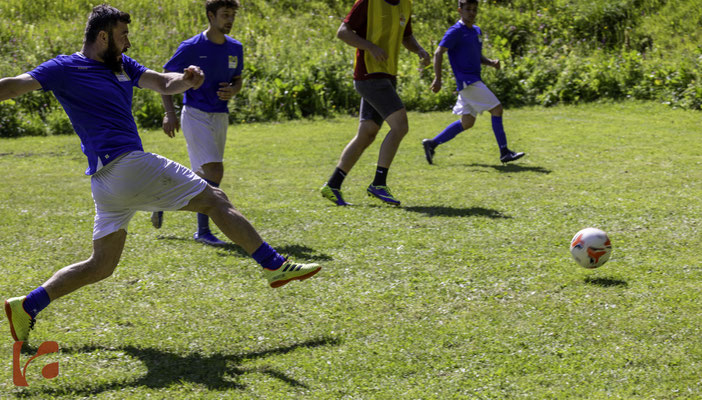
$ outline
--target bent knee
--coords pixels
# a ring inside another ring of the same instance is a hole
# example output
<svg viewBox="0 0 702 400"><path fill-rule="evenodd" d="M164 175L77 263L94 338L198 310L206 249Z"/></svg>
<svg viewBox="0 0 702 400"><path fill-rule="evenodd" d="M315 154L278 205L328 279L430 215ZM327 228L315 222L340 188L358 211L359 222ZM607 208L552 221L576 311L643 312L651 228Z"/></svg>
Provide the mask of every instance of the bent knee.
<svg viewBox="0 0 702 400"><path fill-rule="evenodd" d="M91 273L92 279L95 282L108 278L112 275L116 268L119 262L119 257L113 257L105 255L94 255L90 258L90 263L88 267Z"/></svg>

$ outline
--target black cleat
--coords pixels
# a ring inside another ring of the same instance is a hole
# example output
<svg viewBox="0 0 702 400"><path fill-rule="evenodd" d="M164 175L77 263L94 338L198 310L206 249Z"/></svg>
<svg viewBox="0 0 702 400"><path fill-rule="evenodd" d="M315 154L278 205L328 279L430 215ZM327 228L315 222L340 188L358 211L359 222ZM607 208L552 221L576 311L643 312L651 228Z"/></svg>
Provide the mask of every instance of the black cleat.
<svg viewBox="0 0 702 400"><path fill-rule="evenodd" d="M425 155L427 161L430 165L433 164L433 157L435 153L435 147L431 139L423 139L422 144L424 149Z"/></svg>
<svg viewBox="0 0 702 400"><path fill-rule="evenodd" d="M500 158L501 163L505 163L517 160L524 156L526 154L523 152L515 152L508 149L504 150Z"/></svg>

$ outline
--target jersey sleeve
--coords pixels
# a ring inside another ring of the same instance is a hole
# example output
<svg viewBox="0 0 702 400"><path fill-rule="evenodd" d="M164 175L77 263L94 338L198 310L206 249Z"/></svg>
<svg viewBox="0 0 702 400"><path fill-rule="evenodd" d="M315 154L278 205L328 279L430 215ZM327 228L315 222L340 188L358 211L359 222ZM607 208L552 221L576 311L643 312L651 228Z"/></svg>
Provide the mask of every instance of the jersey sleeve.
<svg viewBox="0 0 702 400"><path fill-rule="evenodd" d="M188 46L184 42L181 43L176 51L169 61L163 66L164 69L173 72L177 72L182 73L184 69L188 67L191 63L188 62Z"/></svg>
<svg viewBox="0 0 702 400"><path fill-rule="evenodd" d="M41 64L31 71L26 72L41 84L42 90L47 91L53 91L62 88L63 82L63 65L55 59L51 59Z"/></svg>
<svg viewBox="0 0 702 400"><path fill-rule="evenodd" d="M456 44L460 36L460 31L454 27L450 27L447 31L442 39L439 44L439 46L449 49L453 48Z"/></svg>
<svg viewBox="0 0 702 400"><path fill-rule="evenodd" d="M343 22L347 24L351 30L364 36L365 36L365 31L359 32L366 26L367 20L368 0L357 0L352 7L350 12L348 13Z"/></svg>
<svg viewBox="0 0 702 400"><path fill-rule="evenodd" d="M140 78L147 68L140 64L136 61L124 55L122 57L122 62L124 70L131 80L133 86L139 87L138 84Z"/></svg>
<svg viewBox="0 0 702 400"><path fill-rule="evenodd" d="M238 76L242 75L244 62L243 49L242 45L240 43L237 47L237 56L239 61L237 67L234 72L232 76Z"/></svg>

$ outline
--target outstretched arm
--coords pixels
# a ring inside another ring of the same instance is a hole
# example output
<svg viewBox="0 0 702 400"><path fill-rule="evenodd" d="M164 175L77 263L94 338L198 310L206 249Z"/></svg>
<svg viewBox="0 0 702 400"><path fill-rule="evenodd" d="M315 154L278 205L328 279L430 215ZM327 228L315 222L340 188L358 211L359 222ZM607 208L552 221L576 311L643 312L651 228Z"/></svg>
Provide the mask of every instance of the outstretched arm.
<svg viewBox="0 0 702 400"><path fill-rule="evenodd" d="M4 78L0 79L0 101L2 101L20 96L31 91L36 90L41 88L41 84L30 75L26 73L13 77Z"/></svg>
<svg viewBox="0 0 702 400"><path fill-rule="evenodd" d="M192 65L185 69L183 73L159 73L152 70L146 70L139 79L139 86L153 90L163 95L171 95L181 93L191 88L198 89L204 81L204 75L199 67Z"/></svg>
<svg viewBox="0 0 702 400"><path fill-rule="evenodd" d="M353 47L369 52L377 61L382 62L387 60L388 56L386 52L380 47L356 34L345 22L342 22L337 32L337 37L345 43Z"/></svg>
<svg viewBox="0 0 702 400"><path fill-rule="evenodd" d="M422 66L426 67L426 66L430 65L431 61L430 55L419 44L413 35L411 35L403 38L402 42L405 48L416 54L420 57Z"/></svg>
<svg viewBox="0 0 702 400"><path fill-rule="evenodd" d="M433 58L433 65L435 77L431 85L431 90L436 93L438 93L442 86L442 72L443 54L449 49L438 45Z"/></svg>

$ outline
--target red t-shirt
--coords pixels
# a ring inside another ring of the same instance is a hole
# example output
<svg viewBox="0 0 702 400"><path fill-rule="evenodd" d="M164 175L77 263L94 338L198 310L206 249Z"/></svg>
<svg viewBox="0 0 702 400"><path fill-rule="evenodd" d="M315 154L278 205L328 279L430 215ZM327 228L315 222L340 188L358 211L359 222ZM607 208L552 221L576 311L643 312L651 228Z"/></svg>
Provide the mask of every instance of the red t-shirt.
<svg viewBox="0 0 702 400"><path fill-rule="evenodd" d="M348 14L343 21L352 30L358 35L365 39L367 31L367 20L368 0L357 0ZM356 54L356 59L354 73L354 80L361 80L383 78L393 77L392 75L384 73L378 73L368 74L364 59L364 50L357 49ZM407 37L412 36L411 15L408 19L404 32L403 37ZM384 0L390 4L395 5L399 4L400 0Z"/></svg>

